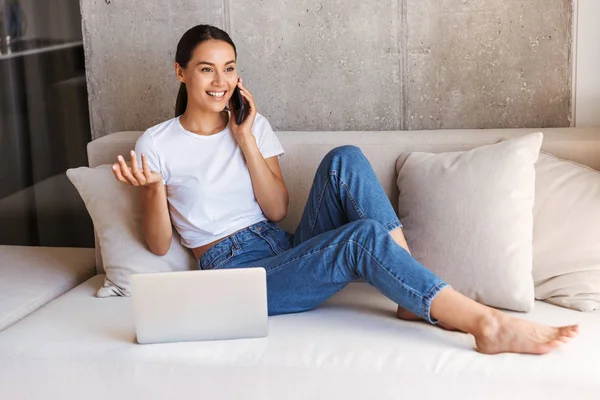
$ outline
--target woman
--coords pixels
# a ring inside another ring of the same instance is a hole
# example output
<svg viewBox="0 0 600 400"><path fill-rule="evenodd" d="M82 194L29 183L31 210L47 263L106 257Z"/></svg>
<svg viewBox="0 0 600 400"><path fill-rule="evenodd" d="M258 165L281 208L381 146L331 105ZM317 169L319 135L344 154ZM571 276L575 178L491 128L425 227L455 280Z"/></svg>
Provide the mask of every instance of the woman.
<svg viewBox="0 0 600 400"><path fill-rule="evenodd" d="M226 32L214 27L200 24L186 32L177 46L175 72L181 84L176 106L176 117L148 129L139 139L129 168L121 155L113 166L115 177L122 183L140 187L144 237L151 251L160 256L166 253L172 240L172 223L181 236L183 245L191 249L201 269L225 268L264 267L267 273L269 315L307 311L314 308L352 281L362 278L398 304L397 317L404 319L422 319L449 329L457 329L474 335L478 352L491 354L506 352L541 354L549 352L578 334L578 326L550 327L514 318L476 302L458 293L412 257L402 232L402 226L367 160L358 148L351 146L338 147L327 154L318 168L300 224L293 235L282 230L274 223L283 219L287 212L288 194L277 159L285 152L266 119L258 113L253 97L236 73L236 47ZM237 85L249 107L248 115L239 126L226 108Z"/></svg>

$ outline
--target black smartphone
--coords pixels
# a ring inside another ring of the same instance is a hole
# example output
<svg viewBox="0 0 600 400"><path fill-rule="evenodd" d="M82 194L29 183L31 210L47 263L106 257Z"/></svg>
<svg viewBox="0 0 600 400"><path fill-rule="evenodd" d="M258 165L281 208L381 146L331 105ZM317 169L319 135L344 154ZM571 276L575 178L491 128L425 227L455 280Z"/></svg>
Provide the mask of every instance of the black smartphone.
<svg viewBox="0 0 600 400"><path fill-rule="evenodd" d="M233 112L236 122L238 125L242 123L246 116L247 107L242 95L241 96L240 90L237 85L234 90L232 98Z"/></svg>

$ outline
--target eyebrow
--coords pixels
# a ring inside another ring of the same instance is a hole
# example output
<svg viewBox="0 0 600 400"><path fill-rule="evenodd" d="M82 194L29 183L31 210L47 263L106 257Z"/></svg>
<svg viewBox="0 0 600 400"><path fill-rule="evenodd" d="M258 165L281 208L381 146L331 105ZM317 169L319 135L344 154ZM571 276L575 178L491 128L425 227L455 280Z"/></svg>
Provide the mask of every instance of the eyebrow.
<svg viewBox="0 0 600 400"><path fill-rule="evenodd" d="M203 61L199 61L197 65L204 64L212 66L215 66L215 64L213 63ZM231 60L224 64L227 65L233 63L235 63L235 60Z"/></svg>

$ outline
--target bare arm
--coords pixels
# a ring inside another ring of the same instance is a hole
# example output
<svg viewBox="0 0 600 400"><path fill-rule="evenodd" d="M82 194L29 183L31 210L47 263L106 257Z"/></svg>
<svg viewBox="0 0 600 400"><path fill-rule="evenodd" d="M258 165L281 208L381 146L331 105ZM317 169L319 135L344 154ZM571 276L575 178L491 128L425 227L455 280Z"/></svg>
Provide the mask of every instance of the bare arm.
<svg viewBox="0 0 600 400"><path fill-rule="evenodd" d="M285 185L277 157L271 157L265 160L260 152L253 136L249 136L246 140L241 140L238 142L245 157L250 174L254 193L257 200L266 217L271 221L277 222L285 218L288 209L289 197L287 189Z"/></svg>
<svg viewBox="0 0 600 400"><path fill-rule="evenodd" d="M166 188L162 181L152 186L144 187L140 188L140 197L142 208L142 226L143 236L150 250L155 254L163 256L167 253L170 247L172 238L172 227L167 204Z"/></svg>
<svg viewBox="0 0 600 400"><path fill-rule="evenodd" d="M163 182L162 175L149 169L146 156L142 153L142 170L139 169L136 157L135 152L131 150L131 168L128 167L122 156L118 156L118 164L113 164L112 168L116 178L122 183L140 187L140 197L142 209L142 226L143 236L149 248L153 253L161 256L166 254L169 250L172 238L172 228L167 203L166 188Z"/></svg>
<svg viewBox="0 0 600 400"><path fill-rule="evenodd" d="M277 222L283 219L287 213L289 198L277 157L264 158L259 149L255 137L252 133L252 129L253 123L257 114L257 109L252 95L239 79L238 85L242 95L249 105L248 115L244 121L239 126L233 117L230 122L231 131L244 155L251 178L254 194L265 216L271 221Z"/></svg>

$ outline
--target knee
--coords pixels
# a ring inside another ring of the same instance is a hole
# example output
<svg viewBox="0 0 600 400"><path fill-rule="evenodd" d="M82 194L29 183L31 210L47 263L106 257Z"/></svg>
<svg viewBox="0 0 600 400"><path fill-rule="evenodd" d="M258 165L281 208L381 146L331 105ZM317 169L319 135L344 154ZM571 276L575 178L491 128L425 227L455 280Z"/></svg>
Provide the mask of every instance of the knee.
<svg viewBox="0 0 600 400"><path fill-rule="evenodd" d="M345 146L340 146L333 149L328 152L323 161L334 162L332 163L345 161L350 160L354 162L366 159L362 151L359 147L351 145L343 145Z"/></svg>
<svg viewBox="0 0 600 400"><path fill-rule="evenodd" d="M359 147L351 145L342 145L344 146L340 146L333 148L335 149L330 150L327 156L338 157L345 157L349 156L358 155L362 156L363 155L362 151Z"/></svg>
<svg viewBox="0 0 600 400"><path fill-rule="evenodd" d="M366 250L373 252L378 246L387 234L386 230L380 223L375 220L369 219L362 219L346 224L346 237L345 246L352 254L359 254Z"/></svg>
<svg viewBox="0 0 600 400"><path fill-rule="evenodd" d="M387 232L383 226L377 221L372 219L363 219L352 222L354 231L360 234L363 234L367 236L373 236Z"/></svg>

